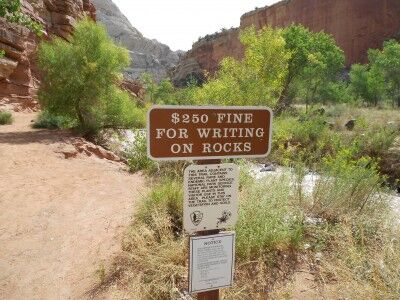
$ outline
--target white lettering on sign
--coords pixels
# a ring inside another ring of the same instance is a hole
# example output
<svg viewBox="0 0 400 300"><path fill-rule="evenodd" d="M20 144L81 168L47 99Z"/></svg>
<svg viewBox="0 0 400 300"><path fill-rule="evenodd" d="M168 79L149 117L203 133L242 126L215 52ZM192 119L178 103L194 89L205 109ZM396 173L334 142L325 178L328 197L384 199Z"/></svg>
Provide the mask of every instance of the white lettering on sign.
<svg viewBox="0 0 400 300"><path fill-rule="evenodd" d="M194 236L190 237L189 279L189 292L191 293L208 291L222 288L229 287L233 284L233 280L235 255L235 233L231 232L206 236Z"/></svg>
<svg viewBox="0 0 400 300"><path fill-rule="evenodd" d="M184 176L184 229L188 232L192 232L233 227L236 223L237 219L238 201L239 177L239 171L237 166L233 164L221 164L219 165L192 165L186 168Z"/></svg>
<svg viewBox="0 0 400 300"><path fill-rule="evenodd" d="M204 159L206 158L219 159L227 157L231 158L250 157L262 157L267 156L271 148L272 120L273 116L271 110L265 107L212 107L190 106L153 106L148 115L148 156L153 159L162 160Z"/></svg>

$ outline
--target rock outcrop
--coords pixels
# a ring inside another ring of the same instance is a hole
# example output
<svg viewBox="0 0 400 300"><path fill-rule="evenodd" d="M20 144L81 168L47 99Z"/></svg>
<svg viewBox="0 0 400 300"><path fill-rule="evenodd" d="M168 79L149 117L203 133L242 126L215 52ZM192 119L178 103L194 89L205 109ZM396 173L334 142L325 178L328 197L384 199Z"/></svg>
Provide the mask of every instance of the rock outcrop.
<svg viewBox="0 0 400 300"><path fill-rule="evenodd" d="M24 107L29 102L34 103L33 99L37 88L39 75L35 66L35 57L37 46L39 40L34 33L22 26L10 23L0 17L0 49L5 50L5 57L0 60L0 99L2 103L9 102L14 102ZM22 11L29 15L38 22L43 24L45 32L44 37L54 35L60 36L65 38L73 31L73 27L76 20L85 15L88 15L95 19L95 10L90 0L22 0Z"/></svg>
<svg viewBox="0 0 400 300"><path fill-rule="evenodd" d="M179 60L179 52L174 52L166 45L160 43L156 40L151 40L145 37L135 28L131 24L125 16L121 12L117 6L110 0L93 0L97 13L97 20L105 25L109 34L115 41L128 49L132 59L132 63L125 73L130 79L137 79L143 72L152 73L155 79L159 80L167 76L168 70L175 67Z"/></svg>
<svg viewBox="0 0 400 300"><path fill-rule="evenodd" d="M229 56L237 58L243 56L243 47L239 40L239 29L234 28L229 30L223 30L222 32L212 35L204 37L194 44L192 50L186 53L186 54L175 69L173 77L174 84L178 86L185 86L189 77L195 77L200 84L204 79L204 70L212 74L218 69L219 62L225 57Z"/></svg>
<svg viewBox="0 0 400 300"><path fill-rule="evenodd" d="M283 0L271 6L258 9L245 14L241 18L241 24L239 29L223 32L201 40L193 45L192 49L183 58L180 62L173 80L178 84L188 76L201 70L205 70L211 73L218 69L218 65L223 57L230 56L240 59L243 55L243 48L238 40L238 31L252 25L258 28L268 25L275 27L283 27L293 24L301 24L316 32L322 30L333 35L339 45L344 51L346 58L346 65L349 66L354 63L367 63L367 52L369 48L380 48L385 40L394 37L400 33L400 0Z"/></svg>

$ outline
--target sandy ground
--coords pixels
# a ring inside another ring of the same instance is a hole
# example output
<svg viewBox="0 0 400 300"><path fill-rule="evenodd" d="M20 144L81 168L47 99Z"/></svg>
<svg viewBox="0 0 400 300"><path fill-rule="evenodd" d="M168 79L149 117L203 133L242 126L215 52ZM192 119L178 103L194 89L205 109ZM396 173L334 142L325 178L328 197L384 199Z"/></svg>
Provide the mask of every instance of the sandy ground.
<svg viewBox="0 0 400 300"><path fill-rule="evenodd" d="M17 113L13 125L0 126L0 299L84 299L88 297L86 292L99 280L95 273L102 263L107 264L120 249L120 240L122 231L129 223L134 201L143 191L144 180L139 175L132 175L122 170L122 165L91 157L82 156L72 159L66 159L56 151L71 138L67 132L30 129L30 122L36 115Z"/></svg>

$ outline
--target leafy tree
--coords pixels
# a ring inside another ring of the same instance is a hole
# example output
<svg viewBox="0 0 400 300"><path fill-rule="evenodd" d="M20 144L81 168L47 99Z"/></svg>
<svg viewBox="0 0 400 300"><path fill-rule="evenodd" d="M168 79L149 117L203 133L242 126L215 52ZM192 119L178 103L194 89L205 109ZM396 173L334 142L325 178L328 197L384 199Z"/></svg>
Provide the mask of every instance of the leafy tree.
<svg viewBox="0 0 400 300"><path fill-rule="evenodd" d="M301 25L293 25L283 30L283 36L286 42L286 49L291 55L288 64L288 71L284 80L283 89L276 107L275 112L280 113L291 104L293 97L289 97L290 89L297 83L302 81L306 87L306 100L309 102L313 100L318 90L327 82L333 80L344 66L344 56L343 52L336 44L332 36L323 32L313 33Z"/></svg>
<svg viewBox="0 0 400 300"><path fill-rule="evenodd" d="M287 65L290 55L285 49L285 42L281 34L281 30L265 27L258 32L254 27L250 27L241 33L240 39L245 47L245 52L244 59L240 61L228 57L221 62L220 69L214 78L195 91L194 97L199 100L201 104L238 105L275 105L277 99L282 89L282 83L287 71Z"/></svg>
<svg viewBox="0 0 400 300"><path fill-rule="evenodd" d="M140 81L146 91L146 100L151 103L164 104L177 104L174 93L175 93L175 89L173 83L168 78L161 80L159 84L156 83L152 75L148 73L143 73L140 78Z"/></svg>
<svg viewBox="0 0 400 300"><path fill-rule="evenodd" d="M24 26L30 29L36 33L36 34L40 35L43 29L42 25L40 23L33 21L30 17L25 14L21 12L21 4L20 0L0 0L0 17L4 17L9 22L19 24Z"/></svg>
<svg viewBox="0 0 400 300"><path fill-rule="evenodd" d="M152 103L154 103L154 95L156 91L157 87L157 85L154 80L153 76L149 73L142 73L139 80L140 82L143 86L146 91L146 100Z"/></svg>
<svg viewBox="0 0 400 300"><path fill-rule="evenodd" d="M385 85L384 79L381 73L375 68L371 68L367 65L356 64L352 66L350 73L350 86L352 91L354 95L360 98L368 104L376 106L380 100L384 97L385 91L384 89Z"/></svg>
<svg viewBox="0 0 400 300"><path fill-rule="evenodd" d="M88 19L83 19L77 23L74 33L68 42L60 38L56 38L51 42L42 42L39 47L38 55L39 59L39 66L43 74L43 80L39 92L39 100L44 109L53 114L68 117L77 121L81 130L88 135L96 133L99 129L107 127L128 127L137 125L143 122L143 116L127 92L122 91L119 87L122 77L123 69L129 66L130 58L127 50L115 45L107 34L104 28Z"/></svg>
<svg viewBox="0 0 400 300"><path fill-rule="evenodd" d="M353 99L350 92L349 91L348 83L344 81L338 80L339 81L335 81L329 82L325 84L320 88L318 93L316 96L317 101L321 102L325 105L327 102L334 103L348 103L352 101Z"/></svg>
<svg viewBox="0 0 400 300"><path fill-rule="evenodd" d="M386 87L386 91L389 96L393 99L393 104L397 103L400 108L400 43L394 40L391 40L384 43L384 47L382 51L378 50L369 50L369 58L371 66L371 71L375 73L381 73L384 78L386 82L386 84L382 79L379 83Z"/></svg>
<svg viewBox="0 0 400 300"><path fill-rule="evenodd" d="M175 89L173 84L172 83L169 79L163 79L157 86L154 97L155 97L157 103L168 104L177 104L174 99L173 94Z"/></svg>

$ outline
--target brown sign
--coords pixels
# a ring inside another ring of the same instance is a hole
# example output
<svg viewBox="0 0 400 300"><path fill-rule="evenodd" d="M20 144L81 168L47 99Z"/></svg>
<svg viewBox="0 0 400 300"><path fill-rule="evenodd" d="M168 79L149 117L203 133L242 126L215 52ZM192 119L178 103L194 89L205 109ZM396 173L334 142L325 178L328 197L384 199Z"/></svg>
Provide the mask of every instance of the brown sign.
<svg viewBox="0 0 400 300"><path fill-rule="evenodd" d="M271 143L272 112L269 108L261 107L233 107L155 106L149 111L147 128L148 148L148 156L153 159L160 160L208 159L265 157L269 154Z"/></svg>

